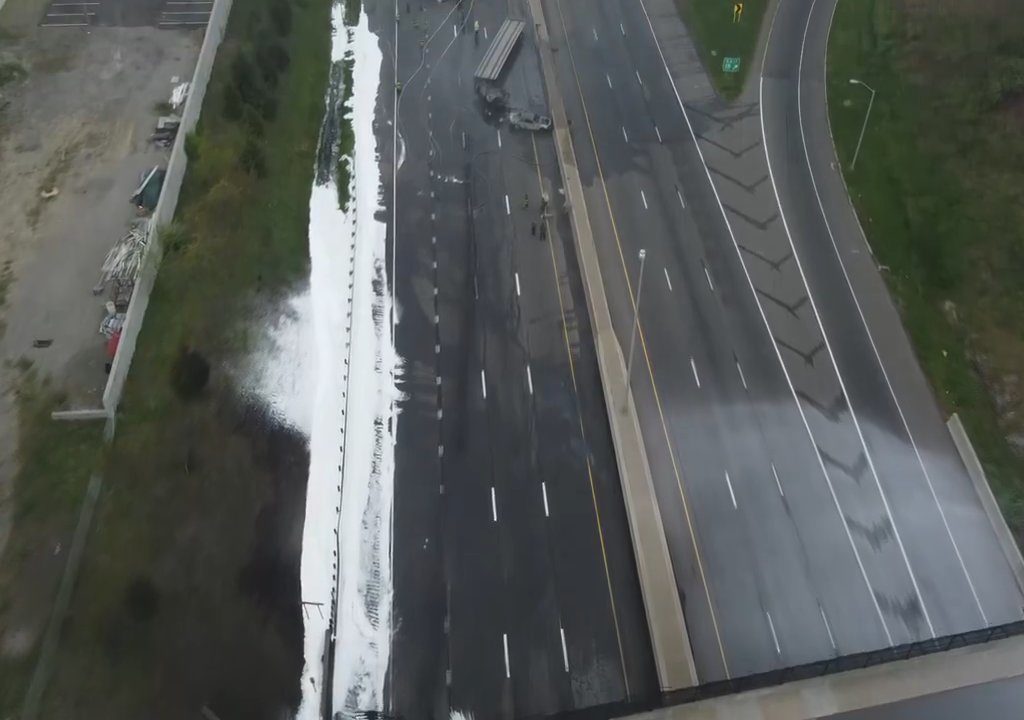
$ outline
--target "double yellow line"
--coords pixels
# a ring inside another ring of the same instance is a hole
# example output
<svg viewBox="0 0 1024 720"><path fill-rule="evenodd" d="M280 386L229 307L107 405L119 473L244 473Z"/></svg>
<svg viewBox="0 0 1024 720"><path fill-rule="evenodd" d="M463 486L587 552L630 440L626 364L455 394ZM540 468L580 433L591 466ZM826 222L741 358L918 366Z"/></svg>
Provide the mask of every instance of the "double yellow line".
<svg viewBox="0 0 1024 720"><path fill-rule="evenodd" d="M642 324L638 322L638 332L646 363L658 412L674 473L695 555L726 677L731 677L715 611L709 588L679 467L667 427L661 402L657 389L650 357L648 351ZM632 307L637 312L636 300L625 262L622 246L604 175L601 161L593 131L585 98L582 89L568 35L560 0L555 0L559 15L575 81L582 106L608 213Z"/></svg>

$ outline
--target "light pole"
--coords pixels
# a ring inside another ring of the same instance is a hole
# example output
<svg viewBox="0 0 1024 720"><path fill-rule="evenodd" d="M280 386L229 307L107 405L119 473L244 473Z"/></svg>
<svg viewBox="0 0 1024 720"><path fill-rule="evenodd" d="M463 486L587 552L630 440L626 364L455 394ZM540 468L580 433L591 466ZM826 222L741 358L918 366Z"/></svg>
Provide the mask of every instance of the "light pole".
<svg viewBox="0 0 1024 720"><path fill-rule="evenodd" d="M637 290L634 306L634 321L631 334L631 339L627 364L627 379L625 391L624 407L628 407L628 400L631 383L631 371L635 349L635 345L639 322L639 310L642 288L646 253L645 249L641 249L638 255L640 262Z"/></svg>
<svg viewBox="0 0 1024 720"><path fill-rule="evenodd" d="M870 96L868 108L864 120L851 165L851 172L855 167L870 115L875 95L875 90L859 79L850 78L849 83L855 85L861 85L870 91Z"/></svg>

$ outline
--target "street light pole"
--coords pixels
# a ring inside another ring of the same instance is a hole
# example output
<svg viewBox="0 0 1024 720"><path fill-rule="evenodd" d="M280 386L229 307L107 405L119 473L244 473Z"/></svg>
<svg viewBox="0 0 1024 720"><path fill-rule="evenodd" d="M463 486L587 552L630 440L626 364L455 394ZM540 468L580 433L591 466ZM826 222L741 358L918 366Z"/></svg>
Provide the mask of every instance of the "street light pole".
<svg viewBox="0 0 1024 720"><path fill-rule="evenodd" d="M625 391L624 406L628 406L628 400L631 384L631 372L635 349L635 345L639 322L639 308L643 282L645 261L646 253L645 249L641 249L638 255L640 262L639 275L637 285L637 291L634 306L634 321L632 329L630 345L627 364L627 378Z"/></svg>
<svg viewBox="0 0 1024 720"><path fill-rule="evenodd" d="M853 171L855 167L870 115L875 95L875 90L862 81L851 77L848 83L862 86L869 90L870 96L868 108L866 112L850 169Z"/></svg>

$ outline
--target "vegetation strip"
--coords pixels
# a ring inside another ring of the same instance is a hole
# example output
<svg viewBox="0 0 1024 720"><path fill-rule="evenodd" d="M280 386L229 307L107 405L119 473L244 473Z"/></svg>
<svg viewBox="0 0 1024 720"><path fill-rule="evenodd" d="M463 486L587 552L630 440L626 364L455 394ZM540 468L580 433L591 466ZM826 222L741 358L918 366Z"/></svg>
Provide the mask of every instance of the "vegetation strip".
<svg viewBox="0 0 1024 720"><path fill-rule="evenodd" d="M734 99L741 93L747 75L755 61L754 55L768 0L743 0L737 3L726 0L674 0L679 12L693 35L702 59L718 92L727 99ZM737 5L743 8L739 11L735 10Z"/></svg>
<svg viewBox="0 0 1024 720"><path fill-rule="evenodd" d="M308 202L330 58L330 0L236 0L213 72L200 125L186 143L190 162L174 225L164 236L165 254L129 377L114 445L105 451L96 426L55 425L47 418L58 397L40 384L28 385L21 426L21 467L16 482L13 551L22 538L48 537L53 527L70 527L92 468L101 468L105 481L41 713L42 717L138 717L159 706L167 716L196 716L204 704L221 717L276 718L298 703L302 645L298 590L298 549L292 541L303 520L306 461L305 442L239 395L229 373L255 342L255 333L281 315L281 301L308 276ZM28 592L51 604L54 587L31 575L32 546L0 557L0 625L19 596ZM0 714L15 714L24 694L35 649L15 661L0 656Z"/></svg>
<svg viewBox="0 0 1024 720"><path fill-rule="evenodd" d="M1020 320L1024 313L1024 171L1019 162L1024 153L1024 20L1009 0L982 3L920 2L894 4L885 0L838 3L829 43L827 82L831 125L846 181L866 234L926 372L947 415L957 411L981 459L994 492L1019 543L1024 534L1024 420L1021 379L1024 362L1024 333ZM855 169L850 167L872 94L863 85L850 82L851 78L867 84L876 94Z"/></svg>

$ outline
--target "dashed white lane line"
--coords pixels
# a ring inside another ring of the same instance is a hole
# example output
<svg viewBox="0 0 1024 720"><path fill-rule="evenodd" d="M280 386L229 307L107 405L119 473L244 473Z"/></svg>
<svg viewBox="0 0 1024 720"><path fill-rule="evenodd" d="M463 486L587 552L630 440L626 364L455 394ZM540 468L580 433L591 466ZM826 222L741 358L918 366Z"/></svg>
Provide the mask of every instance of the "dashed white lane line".
<svg viewBox="0 0 1024 720"><path fill-rule="evenodd" d="M563 665L565 672L569 672L566 642L564 628L560 626L561 645L562 649L563 659Z"/></svg>
<svg viewBox="0 0 1024 720"><path fill-rule="evenodd" d="M624 126L622 126L622 132L624 139L627 144L629 143L629 140L627 132Z"/></svg>
<svg viewBox="0 0 1024 720"><path fill-rule="evenodd" d="M596 28L592 28L592 32L594 40L597 41L598 41L598 35L596 31Z"/></svg>
<svg viewBox="0 0 1024 720"><path fill-rule="evenodd" d="M622 23L620 23L620 30L623 36L627 35L626 34L626 32Z"/></svg>
<svg viewBox="0 0 1024 720"><path fill-rule="evenodd" d="M466 149L466 134L464 131L461 133L462 147L464 149Z"/></svg>
<svg viewBox="0 0 1024 720"><path fill-rule="evenodd" d="M686 207L685 202L681 193L681 192L677 186L676 191L677 197L682 208L685 209Z"/></svg>
<svg viewBox="0 0 1024 720"><path fill-rule="evenodd" d="M497 523L497 518L496 497L495 488L492 486L490 490L491 497L492 513L492 518L493 522Z"/></svg>
<svg viewBox="0 0 1024 720"><path fill-rule="evenodd" d="M734 509L738 509L737 503L730 477L728 471L725 471L725 479Z"/></svg>
<svg viewBox="0 0 1024 720"><path fill-rule="evenodd" d="M659 144L663 142L660 130L656 124L655 123L654 127Z"/></svg>
<svg viewBox="0 0 1024 720"><path fill-rule="evenodd" d="M520 283L518 272L516 272L515 275L515 280L516 292L517 296L521 296L521 292Z"/></svg>
<svg viewBox="0 0 1024 720"><path fill-rule="evenodd" d="M777 486L780 496L785 497L777 471L773 461L771 464L771 470Z"/></svg>
<svg viewBox="0 0 1024 720"><path fill-rule="evenodd" d="M743 387L746 391L748 388L747 383L740 363L737 359L736 361L736 365L741 381Z"/></svg>
<svg viewBox="0 0 1024 720"><path fill-rule="evenodd" d="M550 517L548 498L546 490L546 483L542 480L542 493L545 517Z"/></svg>
<svg viewBox="0 0 1024 720"><path fill-rule="evenodd" d="M503 633L503 639L504 657L506 673L506 679L510 678L510 668L508 646L508 642L507 633Z"/></svg>
<svg viewBox="0 0 1024 720"><path fill-rule="evenodd" d="M534 389L533 391L532 373L529 364L527 363L526 370L528 385L529 394L533 396Z"/></svg>
<svg viewBox="0 0 1024 720"><path fill-rule="evenodd" d="M613 85L609 74L606 73L606 79L609 89L613 89Z"/></svg>
<svg viewBox="0 0 1024 720"><path fill-rule="evenodd" d="M697 387L700 388L700 382L699 378L694 359L691 356L690 361L691 368Z"/></svg>
<svg viewBox="0 0 1024 720"><path fill-rule="evenodd" d="M483 29L485 40L488 39L488 32L486 26Z"/></svg>
<svg viewBox="0 0 1024 720"><path fill-rule="evenodd" d="M703 268L709 287L712 292L714 291L714 285L710 274L709 269L706 264L702 262Z"/></svg>
<svg viewBox="0 0 1024 720"><path fill-rule="evenodd" d="M819 604L819 610L828 635L833 650L837 650L837 646L834 639L831 629L824 611L823 607Z"/></svg>
<svg viewBox="0 0 1024 720"><path fill-rule="evenodd" d="M667 285L669 290L673 292L673 289L671 281L669 275L667 271L667 268L664 268L664 273Z"/></svg>
<svg viewBox="0 0 1024 720"><path fill-rule="evenodd" d="M766 615L769 626L777 654L781 656L781 650L778 639L772 619L770 613L766 610Z"/></svg>
<svg viewBox="0 0 1024 720"><path fill-rule="evenodd" d="M502 146L502 141L501 132L499 128L497 131L497 143L499 148L503 147Z"/></svg>
<svg viewBox="0 0 1024 720"><path fill-rule="evenodd" d="M487 398L485 371L482 368L480 373L481 377L481 384L483 400Z"/></svg>
<svg viewBox="0 0 1024 720"><path fill-rule="evenodd" d="M638 70L634 70L638 81L641 86L643 85L643 82Z"/></svg>
<svg viewBox="0 0 1024 720"><path fill-rule="evenodd" d="M643 190L640 191L640 192L642 200L645 210L648 209L648 205L645 194Z"/></svg>
<svg viewBox="0 0 1024 720"><path fill-rule="evenodd" d="M507 194L505 194L505 201L506 211L507 215L510 215L510 208L509 199Z"/></svg>
<svg viewBox="0 0 1024 720"><path fill-rule="evenodd" d="M453 24L453 39L457 39L458 35L458 31L457 26L456 24Z"/></svg>

